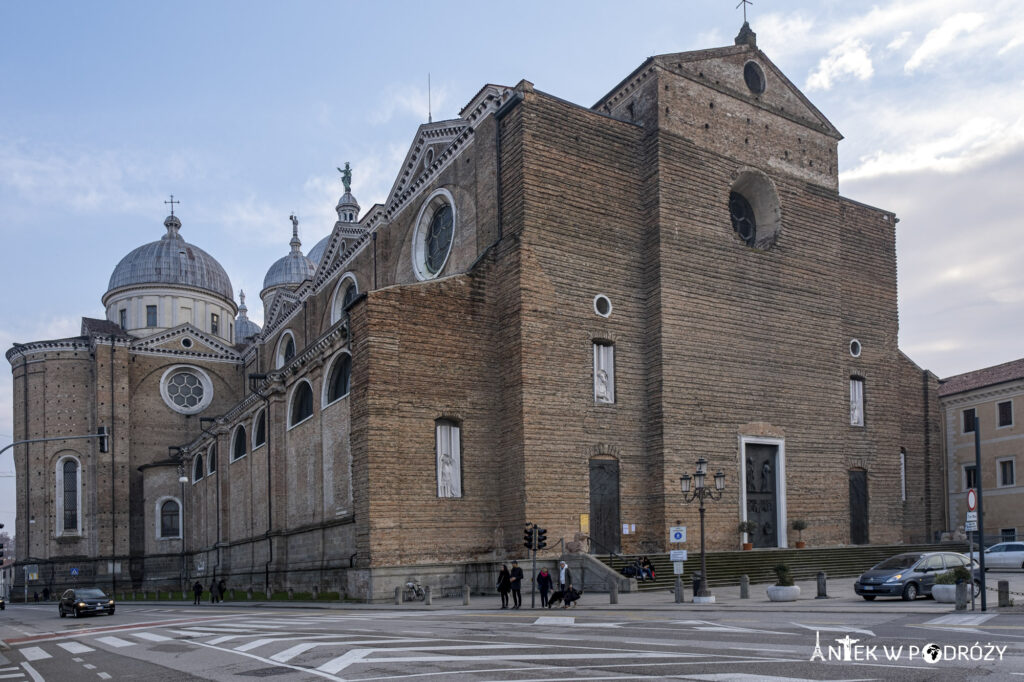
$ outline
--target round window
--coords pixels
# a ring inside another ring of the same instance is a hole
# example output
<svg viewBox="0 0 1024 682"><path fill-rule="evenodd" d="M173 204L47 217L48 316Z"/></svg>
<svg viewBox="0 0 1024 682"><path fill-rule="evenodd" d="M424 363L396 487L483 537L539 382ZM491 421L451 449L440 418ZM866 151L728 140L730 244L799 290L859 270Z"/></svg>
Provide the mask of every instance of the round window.
<svg viewBox="0 0 1024 682"><path fill-rule="evenodd" d="M612 311L612 305L609 298L601 294L595 296L593 303L595 313L603 317L609 317Z"/></svg>
<svg viewBox="0 0 1024 682"><path fill-rule="evenodd" d="M766 83L764 73L761 66L751 60L744 65L744 80L749 90L755 94L760 94L764 92Z"/></svg>
<svg viewBox="0 0 1024 682"><path fill-rule="evenodd" d="M189 338L183 338L181 341L181 345L185 348L190 348L194 345L193 344L192 340Z"/></svg>
<svg viewBox="0 0 1024 682"><path fill-rule="evenodd" d="M747 245L752 246L756 243L756 220L752 206L744 196L736 192L731 192L729 199L730 216L734 230Z"/></svg>
<svg viewBox="0 0 1024 682"><path fill-rule="evenodd" d="M862 346L858 339L852 339L849 345L849 349L851 356L856 358L860 357L862 350Z"/></svg>
<svg viewBox="0 0 1024 682"><path fill-rule="evenodd" d="M161 380L160 386L161 394L165 402L171 409L184 414L195 414L206 408L212 400L213 395L212 384L206 373L197 368L181 366L175 366L165 371Z"/></svg>
<svg viewBox="0 0 1024 682"><path fill-rule="evenodd" d="M421 280L430 279L439 275L448 260L453 245L456 216L452 195L446 190L441 189L434 192L423 205L416 223L413 248L413 263L416 275Z"/></svg>

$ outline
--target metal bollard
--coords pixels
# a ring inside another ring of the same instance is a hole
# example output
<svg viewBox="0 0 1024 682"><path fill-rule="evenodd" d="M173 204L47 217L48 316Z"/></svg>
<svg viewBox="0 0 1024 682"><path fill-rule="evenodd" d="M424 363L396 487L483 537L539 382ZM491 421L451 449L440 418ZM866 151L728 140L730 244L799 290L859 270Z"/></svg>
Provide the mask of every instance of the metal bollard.
<svg viewBox="0 0 1024 682"><path fill-rule="evenodd" d="M467 585L463 585L462 591L463 595L463 605L466 606L470 605L470 587L467 583Z"/></svg>
<svg viewBox="0 0 1024 682"><path fill-rule="evenodd" d="M431 588L429 585L424 588L425 596L424 601L425 605L432 605L432 597Z"/></svg>
<svg viewBox="0 0 1024 682"><path fill-rule="evenodd" d="M966 610L967 606L968 583L961 581L956 582L955 603L955 610L959 611Z"/></svg>
<svg viewBox="0 0 1024 682"><path fill-rule="evenodd" d="M609 595L610 604L618 604L619 590L618 580L613 579L610 584Z"/></svg>
<svg viewBox="0 0 1024 682"><path fill-rule="evenodd" d="M675 603L679 604L684 603L683 584L682 576L678 574L675 578L675 587L674 591Z"/></svg>
<svg viewBox="0 0 1024 682"><path fill-rule="evenodd" d="M740 576L739 584L740 586L740 599L749 599L749 576L745 574Z"/></svg>
<svg viewBox="0 0 1024 682"><path fill-rule="evenodd" d="M817 575L817 594L816 599L828 599L827 590L827 574L823 571L819 571Z"/></svg>
<svg viewBox="0 0 1024 682"><path fill-rule="evenodd" d="M396 586L394 596L394 604L398 605L402 604L402 600L403 596L402 593L402 589L400 586Z"/></svg>
<svg viewBox="0 0 1024 682"><path fill-rule="evenodd" d="M998 583L998 607L1010 607L1009 588L1009 581L1005 580L1000 580Z"/></svg>

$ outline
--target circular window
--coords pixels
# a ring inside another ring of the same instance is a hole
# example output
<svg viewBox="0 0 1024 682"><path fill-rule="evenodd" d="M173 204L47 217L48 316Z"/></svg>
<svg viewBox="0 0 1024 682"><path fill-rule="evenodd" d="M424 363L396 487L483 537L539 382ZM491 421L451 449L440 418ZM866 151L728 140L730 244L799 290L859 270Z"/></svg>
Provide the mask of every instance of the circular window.
<svg viewBox="0 0 1024 682"><path fill-rule="evenodd" d="M416 276L421 280L430 279L438 276L444 267L450 254L453 242L456 216L452 195L446 190L441 189L434 192L424 204L417 219L413 247L413 263Z"/></svg>
<svg viewBox="0 0 1024 682"><path fill-rule="evenodd" d="M756 219L752 206L744 196L736 192L731 192L729 199L730 216L734 230L748 246L753 246L756 241Z"/></svg>
<svg viewBox="0 0 1024 682"><path fill-rule="evenodd" d="M604 295L600 294L594 297L593 304L595 313L603 317L609 317L612 311L612 305L610 299Z"/></svg>
<svg viewBox="0 0 1024 682"><path fill-rule="evenodd" d="M856 358L860 357L862 350L862 346L858 339L852 339L849 345L849 349L851 356Z"/></svg>
<svg viewBox="0 0 1024 682"><path fill-rule="evenodd" d="M181 345L185 348L187 349L192 347L193 343L191 339L189 338L183 338L181 341Z"/></svg>
<svg viewBox="0 0 1024 682"><path fill-rule="evenodd" d="M766 83L764 73L761 67L756 62L750 61L744 65L744 80L749 90L755 94L760 94L764 92Z"/></svg>
<svg viewBox="0 0 1024 682"><path fill-rule="evenodd" d="M747 246L759 249L768 249L775 245L781 230L781 212L777 193L770 179L763 173L754 169L746 169L737 173L728 195L728 210L732 227L736 234Z"/></svg>
<svg viewBox="0 0 1024 682"><path fill-rule="evenodd" d="M165 402L171 409L183 414L195 414L206 408L212 400L213 394L212 383L207 374L198 368L182 366L175 366L166 370L161 379L160 388L161 394Z"/></svg>

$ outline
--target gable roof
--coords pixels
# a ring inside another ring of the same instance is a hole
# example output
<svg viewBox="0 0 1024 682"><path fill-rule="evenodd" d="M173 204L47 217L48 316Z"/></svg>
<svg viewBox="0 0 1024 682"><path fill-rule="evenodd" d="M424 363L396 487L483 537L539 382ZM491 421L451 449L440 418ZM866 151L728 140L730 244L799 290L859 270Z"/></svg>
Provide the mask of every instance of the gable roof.
<svg viewBox="0 0 1024 682"><path fill-rule="evenodd" d="M1024 379L1024 358L950 377L940 380L938 394L943 397L976 389L1017 380Z"/></svg>

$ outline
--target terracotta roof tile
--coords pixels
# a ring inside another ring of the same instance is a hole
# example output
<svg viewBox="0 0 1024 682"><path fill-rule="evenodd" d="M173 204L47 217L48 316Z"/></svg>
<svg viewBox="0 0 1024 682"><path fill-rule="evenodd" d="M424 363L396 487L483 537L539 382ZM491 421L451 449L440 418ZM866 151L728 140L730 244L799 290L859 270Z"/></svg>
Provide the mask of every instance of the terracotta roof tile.
<svg viewBox="0 0 1024 682"><path fill-rule="evenodd" d="M953 376L941 380L938 392L940 396L946 396L954 394L1024 378L1024 358L997 365Z"/></svg>

